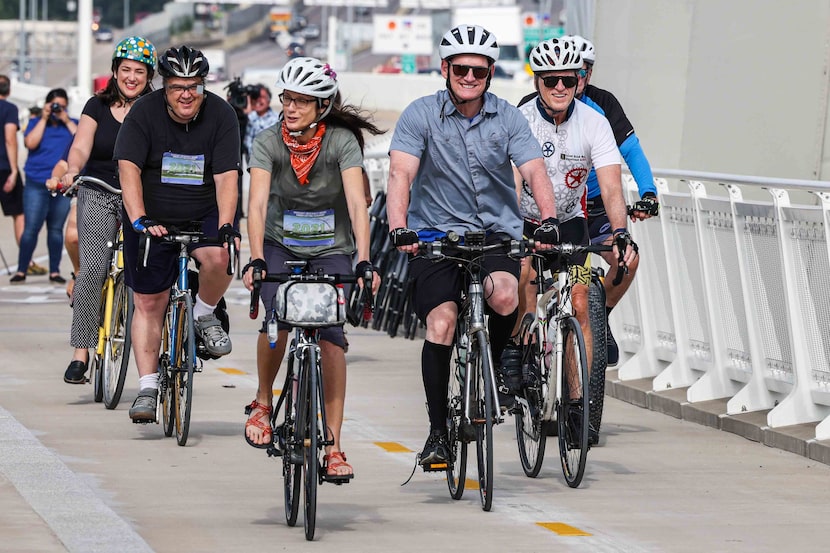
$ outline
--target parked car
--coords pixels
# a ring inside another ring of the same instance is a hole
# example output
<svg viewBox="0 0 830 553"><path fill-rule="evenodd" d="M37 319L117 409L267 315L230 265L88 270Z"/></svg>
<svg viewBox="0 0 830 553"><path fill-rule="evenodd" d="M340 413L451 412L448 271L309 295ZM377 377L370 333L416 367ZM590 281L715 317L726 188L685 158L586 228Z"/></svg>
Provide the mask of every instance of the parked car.
<svg viewBox="0 0 830 553"><path fill-rule="evenodd" d="M297 30L294 34L302 37L308 39L315 39L319 38L321 34L321 30L319 25L315 24L309 24L302 28Z"/></svg>
<svg viewBox="0 0 830 553"><path fill-rule="evenodd" d="M113 32L111 28L107 28L101 27L94 32L94 38L96 42L112 42L114 37Z"/></svg>

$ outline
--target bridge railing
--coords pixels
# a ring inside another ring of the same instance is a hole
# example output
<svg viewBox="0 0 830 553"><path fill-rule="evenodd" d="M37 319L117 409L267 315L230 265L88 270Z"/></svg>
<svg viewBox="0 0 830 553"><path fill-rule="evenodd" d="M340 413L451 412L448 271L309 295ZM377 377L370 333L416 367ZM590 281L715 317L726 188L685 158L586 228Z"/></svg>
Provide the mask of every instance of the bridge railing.
<svg viewBox="0 0 830 553"><path fill-rule="evenodd" d="M816 439L830 439L830 289L824 283L830 267L829 251L830 183L826 182L662 170L654 170L661 201L661 217L630 225L643 257L635 284L612 314L610 323L623 353L617 376L622 380L651 378L654 391L687 387L687 400L692 403L727 397L727 415L767 410L767 423L771 428L817 422ZM627 174L624 188L630 202L636 199L636 182Z"/></svg>
<svg viewBox="0 0 830 553"><path fill-rule="evenodd" d="M830 286L826 285L830 269L830 182L793 180L656 169L654 173L661 201L661 216L631 225L642 259L633 286L612 313L610 323L622 354L617 377L621 380L650 379L653 391L685 387L689 403L727 398L727 416L754 411L767 411L767 423L771 428L817 422L816 439L830 439ZM388 172L388 140L367 145L366 165L373 193L385 189ZM626 174L623 187L629 204L638 199L636 183Z"/></svg>

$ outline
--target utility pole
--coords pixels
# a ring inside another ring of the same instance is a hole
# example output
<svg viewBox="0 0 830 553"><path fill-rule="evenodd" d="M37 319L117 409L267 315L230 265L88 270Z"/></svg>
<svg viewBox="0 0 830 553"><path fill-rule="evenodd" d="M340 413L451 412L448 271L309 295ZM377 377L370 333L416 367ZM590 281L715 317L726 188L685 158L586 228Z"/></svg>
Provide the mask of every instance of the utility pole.
<svg viewBox="0 0 830 553"><path fill-rule="evenodd" d="M17 78L19 81L23 81L24 71L26 60L26 47L27 41L25 25L26 5L24 0L19 0L19 10L20 26L19 41L18 64L18 73Z"/></svg>

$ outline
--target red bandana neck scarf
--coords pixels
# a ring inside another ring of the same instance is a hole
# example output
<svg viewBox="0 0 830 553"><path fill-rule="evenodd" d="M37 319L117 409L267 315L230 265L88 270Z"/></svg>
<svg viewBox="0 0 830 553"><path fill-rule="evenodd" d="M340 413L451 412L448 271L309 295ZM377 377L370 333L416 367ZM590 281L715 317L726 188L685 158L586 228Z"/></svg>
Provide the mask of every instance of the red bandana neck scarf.
<svg viewBox="0 0 830 553"><path fill-rule="evenodd" d="M284 124L283 123L281 131L283 140L290 152L290 161L296 175L301 185L308 185L308 175L320 152L320 147L323 136L326 130L326 125L320 121L317 125L315 134L307 144L300 144L295 138L290 136Z"/></svg>

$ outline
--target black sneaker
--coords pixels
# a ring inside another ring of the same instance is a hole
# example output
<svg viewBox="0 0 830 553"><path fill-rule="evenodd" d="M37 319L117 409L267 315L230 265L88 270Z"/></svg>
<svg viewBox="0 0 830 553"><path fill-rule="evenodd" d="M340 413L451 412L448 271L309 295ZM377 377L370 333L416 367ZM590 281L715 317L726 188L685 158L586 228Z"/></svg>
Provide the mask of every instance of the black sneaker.
<svg viewBox="0 0 830 553"><path fill-rule="evenodd" d="M449 450L446 430L431 430L423 450L419 455L419 465L429 465L449 462Z"/></svg>
<svg viewBox="0 0 830 553"><path fill-rule="evenodd" d="M607 326L606 340L607 348L607 362L608 366L613 366L617 364L619 360L619 350L617 342L615 340L611 330L610 323Z"/></svg>

